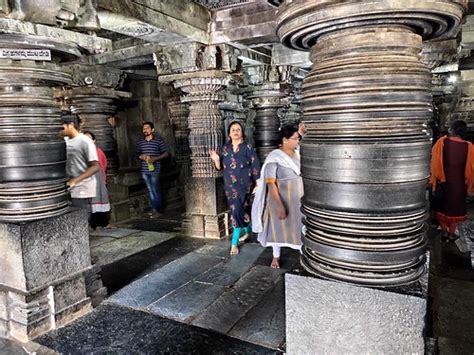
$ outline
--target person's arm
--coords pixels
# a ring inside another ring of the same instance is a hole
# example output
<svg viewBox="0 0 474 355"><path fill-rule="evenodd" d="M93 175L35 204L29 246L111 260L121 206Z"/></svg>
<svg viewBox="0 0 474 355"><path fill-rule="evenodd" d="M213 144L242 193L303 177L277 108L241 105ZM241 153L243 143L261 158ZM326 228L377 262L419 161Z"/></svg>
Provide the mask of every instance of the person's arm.
<svg viewBox="0 0 474 355"><path fill-rule="evenodd" d="M145 157L145 160L149 163L154 163L158 161L162 160L170 156L169 155L169 154L167 146L161 138L157 138L158 144L158 148L157 155L149 155Z"/></svg>
<svg viewBox="0 0 474 355"><path fill-rule="evenodd" d="M276 182L268 182L267 185L269 193L274 202L277 204L278 216L279 219L285 219L287 216L286 210L281 199L281 198L278 187L277 188Z"/></svg>
<svg viewBox="0 0 474 355"><path fill-rule="evenodd" d="M280 195L279 190L277 184L277 170L278 166L277 163L269 163L266 168L264 174L265 183L267 184L268 192L271 198L275 203L277 207L278 219L286 219L287 213Z"/></svg>
<svg viewBox="0 0 474 355"><path fill-rule="evenodd" d="M153 162L159 161L168 157L169 157L169 153L167 151L157 156L149 156L149 162L151 163L155 163Z"/></svg>
<svg viewBox="0 0 474 355"><path fill-rule="evenodd" d="M209 152L210 157L213 162L215 167L217 170L221 170L221 166L220 157L215 150L210 149Z"/></svg>
<svg viewBox="0 0 474 355"><path fill-rule="evenodd" d="M71 188L72 188L85 179L90 177L97 173L100 169L100 165L98 161L92 161L88 162L88 168L83 173L78 176L71 179L67 182L67 185Z"/></svg>

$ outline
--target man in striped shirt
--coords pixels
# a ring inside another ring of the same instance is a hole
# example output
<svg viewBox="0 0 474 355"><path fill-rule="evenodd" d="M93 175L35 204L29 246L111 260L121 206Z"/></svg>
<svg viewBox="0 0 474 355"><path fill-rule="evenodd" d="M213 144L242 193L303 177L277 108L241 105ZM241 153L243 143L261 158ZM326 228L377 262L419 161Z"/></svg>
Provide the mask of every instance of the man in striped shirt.
<svg viewBox="0 0 474 355"><path fill-rule="evenodd" d="M168 150L165 143L159 136L155 136L154 124L151 122L144 122L142 125L142 130L144 137L138 141L136 148L136 155L141 161L141 169L142 175L147 187L153 211L151 216L159 216L162 212L162 200L159 182L161 160L166 159L169 155Z"/></svg>

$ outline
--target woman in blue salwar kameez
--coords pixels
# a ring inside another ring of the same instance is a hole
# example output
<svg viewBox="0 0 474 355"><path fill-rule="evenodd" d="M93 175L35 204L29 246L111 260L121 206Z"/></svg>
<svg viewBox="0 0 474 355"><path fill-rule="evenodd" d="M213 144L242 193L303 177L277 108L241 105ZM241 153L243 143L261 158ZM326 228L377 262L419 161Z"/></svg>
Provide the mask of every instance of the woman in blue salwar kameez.
<svg viewBox="0 0 474 355"><path fill-rule="evenodd" d="M251 195L259 177L260 169L260 164L254 148L245 141L245 136L243 127L240 122L234 121L228 126L228 133L229 139L222 149L222 153L220 156L213 150L209 151L210 156L214 163L216 168L223 171L225 193L231 213L234 230L233 231L231 249L231 255L235 255L239 253L238 246L239 238L242 231L245 233L241 240L247 239L251 230L250 224L251 220L250 214L251 212Z"/></svg>

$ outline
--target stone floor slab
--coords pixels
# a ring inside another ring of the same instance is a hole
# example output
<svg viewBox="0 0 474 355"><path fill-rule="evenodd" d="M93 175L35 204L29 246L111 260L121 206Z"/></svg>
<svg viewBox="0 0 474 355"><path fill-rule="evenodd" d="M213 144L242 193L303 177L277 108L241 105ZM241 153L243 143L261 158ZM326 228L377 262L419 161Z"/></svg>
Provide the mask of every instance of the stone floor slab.
<svg viewBox="0 0 474 355"><path fill-rule="evenodd" d="M220 258L200 254L192 252L143 277L118 291L108 299L108 302L112 302L134 308L140 308L144 309L167 294L189 282L197 276L205 272L222 261Z"/></svg>
<svg viewBox="0 0 474 355"><path fill-rule="evenodd" d="M121 238L130 235L134 233L140 232L141 231L136 229L118 228L104 228L96 230L90 233L91 236L102 237L106 237Z"/></svg>
<svg viewBox="0 0 474 355"><path fill-rule="evenodd" d="M38 342L51 348L63 354L221 354L275 354L274 351L261 347L227 336L159 317L151 314L114 305L109 304L100 306L91 313L72 324L43 336L37 339Z"/></svg>
<svg viewBox="0 0 474 355"><path fill-rule="evenodd" d="M440 337L438 340L438 349L440 355L453 355L451 354L460 355L470 355L474 354L474 342L470 342L464 341L457 339Z"/></svg>
<svg viewBox="0 0 474 355"><path fill-rule="evenodd" d="M93 248L105 243L116 240L115 238L109 237L94 236L90 236L89 239L90 248Z"/></svg>
<svg viewBox="0 0 474 355"><path fill-rule="evenodd" d="M206 273L198 277L196 280L201 282L224 286L229 286L234 283L253 266L260 255L264 250L264 248L254 244L246 244L240 247L240 252L237 256L233 256L229 258L223 263L211 269Z"/></svg>
<svg viewBox="0 0 474 355"><path fill-rule="evenodd" d="M189 323L224 292L224 287L222 286L198 282L190 282L147 307L150 312L158 315L185 323Z"/></svg>
<svg viewBox="0 0 474 355"><path fill-rule="evenodd" d="M437 304L443 305L436 308L437 327L435 329L436 335L439 336L458 339L470 342L474 341L474 320L472 316L474 308L474 283L467 281L451 279L442 277L436 279L436 286L438 294Z"/></svg>
<svg viewBox="0 0 474 355"><path fill-rule="evenodd" d="M196 250L197 253L199 253L207 255L212 255L217 256L223 258L227 258L229 257L230 249L230 242L227 240L224 240L220 241L215 241L208 243L202 247Z"/></svg>
<svg viewBox="0 0 474 355"><path fill-rule="evenodd" d="M154 246L176 237L176 234L172 233L140 232L117 239L116 241L102 244L96 247L91 248L91 259L94 264L103 265L111 264L116 261L150 248Z"/></svg>
<svg viewBox="0 0 474 355"><path fill-rule="evenodd" d="M258 265L254 267L237 282L232 289L230 289L224 293L212 304L192 322L192 324L203 328L215 330L222 333L227 333L252 307L256 305L281 276L281 271L264 266Z"/></svg>
<svg viewBox="0 0 474 355"><path fill-rule="evenodd" d="M0 354L11 355L26 355L30 354L43 355L57 355L59 354L55 351L37 343L31 341L27 343L22 343L18 341L7 339L0 337Z"/></svg>
<svg viewBox="0 0 474 355"><path fill-rule="evenodd" d="M109 295L124 287L134 281L189 253L204 245L205 243L204 239L192 238L178 236L155 246L138 253L119 260L111 264L107 265L101 267L101 272L102 280L108 291Z"/></svg>
<svg viewBox="0 0 474 355"><path fill-rule="evenodd" d="M280 348L284 342L285 338L285 301L284 280L282 279L270 290L266 293L262 300L245 315L232 329L228 334L232 336L256 344L275 349Z"/></svg>

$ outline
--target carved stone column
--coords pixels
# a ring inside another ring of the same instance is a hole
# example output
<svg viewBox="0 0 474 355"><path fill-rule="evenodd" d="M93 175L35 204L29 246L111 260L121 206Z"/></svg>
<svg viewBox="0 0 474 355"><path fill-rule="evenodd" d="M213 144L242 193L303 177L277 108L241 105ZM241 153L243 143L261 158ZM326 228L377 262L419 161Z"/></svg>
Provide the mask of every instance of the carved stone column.
<svg viewBox="0 0 474 355"><path fill-rule="evenodd" d="M81 120L81 129L93 132L97 140L96 144L103 150L107 157L108 174L114 174L118 172L117 143L114 136L114 130L113 126L117 109L117 101L121 99L131 97L130 93L118 90L122 85L125 76L123 72L117 69L100 66L77 66L73 68L74 74L74 86L60 93L64 97L66 102L70 107L71 112L78 114Z"/></svg>
<svg viewBox="0 0 474 355"><path fill-rule="evenodd" d="M228 233L228 216L224 202L224 190L221 171L216 170L209 156L209 148L220 152L224 142L223 125L223 119L217 104L225 98L218 93L230 82L227 74L217 71L211 72L198 72L187 75L173 82L175 87L180 89L185 94L181 98L181 102L189 104L188 126L189 130L189 144L191 151L191 179L186 186L186 209L187 213L183 221L183 228L189 235L210 238L218 238Z"/></svg>
<svg viewBox="0 0 474 355"><path fill-rule="evenodd" d="M168 47L154 54L157 71L160 83L171 83L182 92L181 102L189 105L189 114L187 122L189 131L189 145L191 153L191 178L187 180L185 188L186 212L183 216L183 230L185 234L195 237L220 238L229 234L230 226L228 209L225 199L223 181L221 172L216 170L209 156L209 149L214 149L220 152L224 141L223 118L218 104L226 98L221 92L229 83L232 78L228 72L236 70L237 63L235 50L226 45L214 46L206 46L197 42L188 44Z"/></svg>
<svg viewBox="0 0 474 355"><path fill-rule="evenodd" d="M179 165L181 170L180 177L182 183L184 183L191 174L191 162L190 158L191 152L189 145L189 136L188 119L189 111L187 103L182 103L179 97L168 101L168 108L169 116L173 129L176 141L176 160Z"/></svg>
<svg viewBox="0 0 474 355"><path fill-rule="evenodd" d="M414 282L424 273L427 207L425 197L426 180L429 174L430 138L424 124L431 116L431 75L429 70L420 60L422 37L430 39L445 35L449 37L457 31L466 10L466 1L391 1L327 2L306 0L285 2L278 10L277 34L285 45L300 50L311 50L312 70L305 78L303 86L304 118L308 131L301 144L302 170L305 192L303 208L307 230L303 237L303 267L310 272L328 278L366 285L394 285Z"/></svg>

